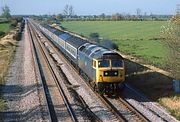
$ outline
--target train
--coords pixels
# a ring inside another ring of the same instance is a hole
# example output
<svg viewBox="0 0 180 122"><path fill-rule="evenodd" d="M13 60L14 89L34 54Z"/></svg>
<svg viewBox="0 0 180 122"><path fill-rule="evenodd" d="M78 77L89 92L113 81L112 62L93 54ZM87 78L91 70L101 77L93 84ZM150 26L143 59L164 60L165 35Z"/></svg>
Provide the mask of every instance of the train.
<svg viewBox="0 0 180 122"><path fill-rule="evenodd" d="M118 53L112 50L99 45L91 42L86 39L77 36L71 33L53 27L46 24L35 23L36 25L44 35L50 39L51 41L65 56L73 65L82 76L90 83L94 90L102 94L105 93L113 93L122 89L123 89L125 78L125 71L124 60L122 56Z"/></svg>

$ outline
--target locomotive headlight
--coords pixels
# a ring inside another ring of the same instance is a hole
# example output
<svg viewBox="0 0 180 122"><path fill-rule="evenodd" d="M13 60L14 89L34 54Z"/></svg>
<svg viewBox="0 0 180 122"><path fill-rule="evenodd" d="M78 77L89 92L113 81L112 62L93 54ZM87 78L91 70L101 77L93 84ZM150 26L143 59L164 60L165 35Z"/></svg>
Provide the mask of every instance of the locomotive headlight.
<svg viewBox="0 0 180 122"><path fill-rule="evenodd" d="M114 71L114 75L117 75L119 73L115 72Z"/></svg>
<svg viewBox="0 0 180 122"><path fill-rule="evenodd" d="M108 74L108 72L105 72L106 77Z"/></svg>

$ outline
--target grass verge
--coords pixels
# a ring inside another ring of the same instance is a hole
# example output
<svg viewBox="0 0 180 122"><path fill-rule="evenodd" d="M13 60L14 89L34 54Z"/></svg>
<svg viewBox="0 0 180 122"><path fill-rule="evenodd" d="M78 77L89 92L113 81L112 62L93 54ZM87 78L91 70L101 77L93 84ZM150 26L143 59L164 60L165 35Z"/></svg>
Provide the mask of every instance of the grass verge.
<svg viewBox="0 0 180 122"><path fill-rule="evenodd" d="M179 103L180 99L180 95L176 95L178 96L172 96L171 98L165 97L160 99L159 101L163 106L167 107L167 108L173 116L175 116L179 121L180 119L180 101Z"/></svg>

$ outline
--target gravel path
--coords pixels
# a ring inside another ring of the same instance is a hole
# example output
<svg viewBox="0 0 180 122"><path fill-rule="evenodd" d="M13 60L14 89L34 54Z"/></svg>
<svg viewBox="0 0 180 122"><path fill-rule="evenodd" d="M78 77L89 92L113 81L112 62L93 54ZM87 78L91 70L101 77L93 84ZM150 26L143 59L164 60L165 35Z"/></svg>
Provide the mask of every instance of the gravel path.
<svg viewBox="0 0 180 122"><path fill-rule="evenodd" d="M15 57L10 67L9 72L7 76L7 80L5 85L3 89L4 99L6 100L7 108L2 114L4 115L4 121L42 121L42 114L40 106L40 101L38 87L36 80L35 75L33 64L33 59L30 46L29 37L27 31L27 27L26 25L25 30L22 39L22 40L17 43L17 47Z"/></svg>

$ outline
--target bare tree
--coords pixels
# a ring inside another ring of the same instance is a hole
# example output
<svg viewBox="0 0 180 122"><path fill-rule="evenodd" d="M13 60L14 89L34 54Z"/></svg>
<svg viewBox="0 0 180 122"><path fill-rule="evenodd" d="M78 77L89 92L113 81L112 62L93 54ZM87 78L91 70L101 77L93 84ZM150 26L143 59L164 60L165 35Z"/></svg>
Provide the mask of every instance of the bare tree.
<svg viewBox="0 0 180 122"><path fill-rule="evenodd" d="M74 15L74 9L72 5L66 5L63 11L63 13L66 17L70 17Z"/></svg>
<svg viewBox="0 0 180 122"><path fill-rule="evenodd" d="M63 11L63 14L66 16L68 16L69 12L69 5L66 5Z"/></svg>
<svg viewBox="0 0 180 122"><path fill-rule="evenodd" d="M73 16L74 14L73 6L71 4L69 7L69 16Z"/></svg>

